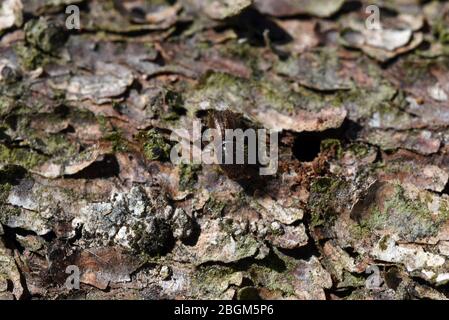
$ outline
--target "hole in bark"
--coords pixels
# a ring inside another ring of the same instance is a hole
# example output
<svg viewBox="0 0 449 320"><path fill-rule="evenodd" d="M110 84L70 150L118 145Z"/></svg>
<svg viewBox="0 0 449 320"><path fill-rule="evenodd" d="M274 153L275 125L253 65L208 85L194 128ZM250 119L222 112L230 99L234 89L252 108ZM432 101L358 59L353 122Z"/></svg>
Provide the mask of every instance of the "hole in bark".
<svg viewBox="0 0 449 320"><path fill-rule="evenodd" d="M279 248L279 251L288 256L298 259L307 260L314 256L320 257L320 254L314 242L310 237L308 242L305 246L295 249L283 249Z"/></svg>
<svg viewBox="0 0 449 320"><path fill-rule="evenodd" d="M402 278L400 276L399 270L396 268L392 268L385 273L385 281L388 287L394 290L396 290L401 283L402 282Z"/></svg>
<svg viewBox="0 0 449 320"><path fill-rule="evenodd" d="M46 242L51 242L58 237L56 236L55 232L51 231L46 234L41 236Z"/></svg>
<svg viewBox="0 0 449 320"><path fill-rule="evenodd" d="M190 246L194 246L196 245L198 240L201 233L201 229L199 224L194 220L193 222L193 226L192 235L188 238L181 241L186 245Z"/></svg>
<svg viewBox="0 0 449 320"><path fill-rule="evenodd" d="M449 195L449 181L445 186L442 192L440 193L445 194Z"/></svg>
<svg viewBox="0 0 449 320"><path fill-rule="evenodd" d="M5 244L6 248L7 248L11 250L17 249L21 254L24 250L24 247L18 242L16 238L16 234L18 234L22 236L30 235L30 234L34 235L36 233L21 229L17 228L13 228L3 225L4 234L3 237Z"/></svg>
<svg viewBox="0 0 449 320"><path fill-rule="evenodd" d="M247 286L242 288L238 291L237 298L238 300L242 300L251 301L258 300L262 300L259 294L259 290L255 287L249 286Z"/></svg>
<svg viewBox="0 0 449 320"><path fill-rule="evenodd" d="M119 174L120 168L117 160L114 155L105 155L103 160L95 162L86 168L75 174L69 177L76 179L91 179L108 178L116 176Z"/></svg>
<svg viewBox="0 0 449 320"><path fill-rule="evenodd" d="M233 28L240 38L246 38L251 45L260 46L265 46L264 31L268 29L268 37L271 42L277 44L285 44L292 41L292 37L284 30L271 20L254 9L247 9L238 16L233 19L234 23Z"/></svg>
<svg viewBox="0 0 449 320"><path fill-rule="evenodd" d="M346 1L348 2L344 3L338 14L343 14L361 10L363 9L362 7L362 3L359 1Z"/></svg>
<svg viewBox="0 0 449 320"><path fill-rule="evenodd" d="M321 142L327 139L335 139L343 142L355 139L361 129L359 125L349 120L345 120L339 128L326 130L321 132L303 132L296 135L292 151L295 157L300 161L311 162L320 154Z"/></svg>
<svg viewBox="0 0 449 320"><path fill-rule="evenodd" d="M303 133L296 139L293 148L293 152L295 156L299 161L308 162L313 161L318 155L320 151L320 146L323 139L321 136L315 133Z"/></svg>

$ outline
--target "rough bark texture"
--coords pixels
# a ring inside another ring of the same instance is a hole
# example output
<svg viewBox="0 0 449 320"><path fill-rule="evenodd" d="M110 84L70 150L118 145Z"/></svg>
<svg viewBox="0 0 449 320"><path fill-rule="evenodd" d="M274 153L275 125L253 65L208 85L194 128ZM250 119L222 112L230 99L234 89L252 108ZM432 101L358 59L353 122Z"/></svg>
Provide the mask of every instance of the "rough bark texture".
<svg viewBox="0 0 449 320"><path fill-rule="evenodd" d="M447 299L449 275L449 5L446 1L172 0L91 0L3 0L0 7L0 299L252 299ZM197 119L205 126L250 127L273 129L279 132L279 169L274 176L254 176L251 167L171 163L169 154L176 142L169 137L177 128L190 130ZM382 30L368 30L365 8L374 2L379 6ZM66 29L66 6L75 4L80 8L81 30ZM66 284L73 266L80 270L80 289L70 289Z"/></svg>

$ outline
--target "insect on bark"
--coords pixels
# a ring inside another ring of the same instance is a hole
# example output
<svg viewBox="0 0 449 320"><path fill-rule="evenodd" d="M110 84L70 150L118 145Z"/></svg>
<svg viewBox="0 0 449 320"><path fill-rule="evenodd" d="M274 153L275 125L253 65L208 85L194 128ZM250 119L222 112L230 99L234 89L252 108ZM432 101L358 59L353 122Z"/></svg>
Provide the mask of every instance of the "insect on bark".
<svg viewBox="0 0 449 320"><path fill-rule="evenodd" d="M209 110L207 117L207 127L218 130L221 135L222 140L221 145L221 159L218 159L222 170L231 179L239 181L245 181L254 179L260 175L258 173L259 165L256 161L250 164L248 153L251 147L257 156L257 137L253 140L245 139L243 144L237 143L234 134L230 137L227 133L228 128L235 131L239 129L244 132L251 127L245 120L241 114L235 113L229 110L220 111L214 110ZM234 162L232 164L226 163L225 154L232 151L232 158ZM243 164L235 163L238 156L243 156Z"/></svg>

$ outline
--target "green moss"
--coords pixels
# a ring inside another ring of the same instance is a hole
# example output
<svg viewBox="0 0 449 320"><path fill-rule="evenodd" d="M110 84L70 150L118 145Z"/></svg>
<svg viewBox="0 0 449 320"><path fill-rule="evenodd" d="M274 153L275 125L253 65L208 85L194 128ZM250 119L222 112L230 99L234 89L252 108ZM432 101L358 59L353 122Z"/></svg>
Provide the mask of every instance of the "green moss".
<svg viewBox="0 0 449 320"><path fill-rule="evenodd" d="M68 35L64 28L46 18L42 18L38 19L34 19L29 21L24 27L26 43L22 42L17 43L14 47L16 53L20 60L22 66L26 69L33 70L41 66L45 66L51 60L51 56L57 52L59 48L63 46L68 37Z"/></svg>
<svg viewBox="0 0 449 320"><path fill-rule="evenodd" d="M103 132L107 132L109 130L108 125L109 123L106 117L102 115L97 115L96 118L97 121L100 126L101 131Z"/></svg>
<svg viewBox="0 0 449 320"><path fill-rule="evenodd" d="M122 133L119 131L113 131L105 136L105 140L111 142L112 146L113 152L124 152L128 151L128 144L127 140L123 138Z"/></svg>
<svg viewBox="0 0 449 320"><path fill-rule="evenodd" d="M59 135L52 135L43 139L42 145L42 149L45 150L45 153L52 156L58 156L69 157L77 154L78 150L77 145L72 143L63 135L57 134Z"/></svg>
<svg viewBox="0 0 449 320"><path fill-rule="evenodd" d="M226 73L218 72L210 72L201 78L200 82L196 90L191 93L186 100L186 106L191 113L195 113L200 103L206 101L210 103L210 108L222 107L227 106L232 110L237 112L244 113L255 104L261 108L271 108L287 114L294 112L297 105L307 109L317 109L328 106L327 102L323 102L323 97L317 94L313 95L312 91L296 92L292 89L291 84L275 77L254 77L250 80L234 76Z"/></svg>
<svg viewBox="0 0 449 320"><path fill-rule="evenodd" d="M288 76L294 78L300 71L300 69L298 61L298 56L294 55L285 60L279 60L274 66L276 72L282 75Z"/></svg>
<svg viewBox="0 0 449 320"><path fill-rule="evenodd" d="M388 247L388 242L390 237L387 235L385 236L381 239L379 243L379 248L380 246L381 250L385 251Z"/></svg>
<svg viewBox="0 0 449 320"><path fill-rule="evenodd" d="M397 89L393 87L390 83L381 82L373 88L360 88L354 89L344 92L337 92L332 104L336 106L346 106L355 109L352 117L360 118L369 117L376 111L383 108L381 106L390 106L392 101L397 94ZM388 113L392 112L390 108L387 112Z"/></svg>
<svg viewBox="0 0 449 320"><path fill-rule="evenodd" d="M288 86L286 87L284 82L282 83L273 83L268 80L262 80L253 86L259 91L257 96L258 104L268 105L273 108L282 111L293 112L295 107L295 103L300 97L296 93L292 92Z"/></svg>
<svg viewBox="0 0 449 320"><path fill-rule="evenodd" d="M304 109L315 112L324 108L331 106L338 107L342 107L347 98L348 92L344 97L340 92L332 93L328 93L325 95L302 86L294 86L293 88L296 95L296 101L295 105L300 105L301 109Z"/></svg>
<svg viewBox="0 0 449 320"><path fill-rule="evenodd" d="M312 184L311 189L312 192L317 193L327 192L332 186L332 185L336 183L336 181L328 177L324 177L317 180Z"/></svg>
<svg viewBox="0 0 449 320"><path fill-rule="evenodd" d="M277 249L273 249L274 252L272 252L263 260L250 266L249 271L254 284L275 291L280 291L289 296L295 296L295 291L294 284L298 282L298 280L295 275L295 269L297 266L297 261L280 253Z"/></svg>
<svg viewBox="0 0 449 320"><path fill-rule="evenodd" d="M11 216L15 216L20 214L20 209L16 207L7 204L7 200L14 184L16 184L26 173L24 169L16 166L6 165L0 172L0 222L6 222Z"/></svg>
<svg viewBox="0 0 449 320"><path fill-rule="evenodd" d="M230 41L224 46L220 48L224 55L229 56L240 61L244 61L247 62L248 66L252 69L254 76L258 76L259 70L258 66L260 57L257 50L256 50L248 43L240 43L236 41Z"/></svg>
<svg viewBox="0 0 449 320"><path fill-rule="evenodd" d="M401 105L397 103L399 102L394 103L390 102L384 102L377 105L373 110L372 116L376 116L379 120L381 125L385 127L392 128L399 130L403 128L408 128L410 124L413 120L413 116L405 112L401 109ZM388 145L391 142L387 140L384 143Z"/></svg>
<svg viewBox="0 0 449 320"><path fill-rule="evenodd" d="M261 299L258 292L258 289L254 287L244 287L239 290L237 294L237 300L259 300Z"/></svg>
<svg viewBox="0 0 449 320"><path fill-rule="evenodd" d="M320 225L324 223L332 223L335 219L335 215L347 200L347 184L344 180L334 177L320 177L312 183L310 192L309 203L311 210L311 225L312 227Z"/></svg>
<svg viewBox="0 0 449 320"><path fill-rule="evenodd" d="M354 288L359 287L364 287L365 285L366 280L363 276L359 275L354 275L344 270L343 274L343 278L341 282L339 282L337 288L346 288L350 287Z"/></svg>
<svg viewBox="0 0 449 320"><path fill-rule="evenodd" d="M432 31L434 35L438 40L438 41L444 45L449 45L449 28L446 21L445 22L443 17L438 20L439 21L434 22L433 26Z"/></svg>
<svg viewBox="0 0 449 320"><path fill-rule="evenodd" d="M179 166L179 186L180 190L188 190L193 188L197 181L197 175L198 173L201 169L201 165L197 164L189 164L181 163Z"/></svg>
<svg viewBox="0 0 449 320"><path fill-rule="evenodd" d="M159 88L157 93L153 96L150 102L150 107L146 110L148 117L153 117L157 116L162 120L167 122L171 122L179 120L182 115L186 114L186 110L184 107L184 98L182 94L174 89L170 87L169 88L163 87L165 88ZM177 90L182 90L182 88L177 88Z"/></svg>
<svg viewBox="0 0 449 320"><path fill-rule="evenodd" d="M10 190L11 192L12 187L10 183L3 183L1 184L0 185L0 203L5 203L8 197Z"/></svg>
<svg viewBox="0 0 449 320"><path fill-rule="evenodd" d="M369 230L381 229L385 228L386 224L388 221L388 217L385 211L381 211L378 207L375 207L371 212L368 219L366 219L361 222L361 226L368 229Z"/></svg>
<svg viewBox="0 0 449 320"><path fill-rule="evenodd" d="M204 214L210 215L215 218L216 217L221 217L223 211L226 205L226 204L220 201L213 197L210 197L206 203L203 209Z"/></svg>
<svg viewBox="0 0 449 320"><path fill-rule="evenodd" d="M45 123L51 125L61 121L61 117L55 114L43 115L27 114L19 118L12 129L20 133L21 136L26 137L24 144L30 149L27 153L35 156L32 158L53 157L70 157L78 153L78 144L74 143L68 139L66 135L62 134L48 134L38 129L33 129L32 124L32 117L38 123ZM8 154L10 155L4 154L4 155L16 160L21 160L21 163L11 162L17 164L29 162L33 159L27 156L21 159L26 149L20 148L15 148ZM10 148L3 148L5 153ZM31 151L32 149L38 152L37 154ZM18 152L17 156L14 155ZM28 165L27 168L31 168Z"/></svg>
<svg viewBox="0 0 449 320"><path fill-rule="evenodd" d="M440 205L439 211L441 216L440 218L442 221L446 221L449 220L449 201L442 201ZM429 200L428 202L430 202Z"/></svg>
<svg viewBox="0 0 449 320"><path fill-rule="evenodd" d="M414 85L416 81L418 81L422 79L426 79L428 76L428 71L435 63L435 59L417 59L416 56L411 55L410 57L406 57L402 60L401 65L401 69L404 73L404 77L401 77L401 81L406 85Z"/></svg>
<svg viewBox="0 0 449 320"><path fill-rule="evenodd" d="M243 79L234 76L226 73L218 72L209 72L206 76L201 79L200 85L200 89L209 89L213 90L226 88L231 91L237 91L241 84L243 86Z"/></svg>
<svg viewBox="0 0 449 320"><path fill-rule="evenodd" d="M95 118L100 127L101 132L104 134L103 139L111 143L113 152L117 153L122 152L126 152L129 150L129 146L128 141L124 138L121 130L113 128L106 117L102 115L97 115ZM89 112L89 114L84 114L85 120L83 121L89 122L92 120L92 116Z"/></svg>
<svg viewBox="0 0 449 320"><path fill-rule="evenodd" d="M350 226L350 233L353 238L357 240L360 240L367 239L371 233L371 231L367 228L359 224L355 223Z"/></svg>
<svg viewBox="0 0 449 320"><path fill-rule="evenodd" d="M411 162L391 162L382 167L381 170L386 173L397 174L406 172L411 174L415 172L416 169Z"/></svg>
<svg viewBox="0 0 449 320"><path fill-rule="evenodd" d="M50 20L47 18L42 17L40 18L31 20L27 22L24 28L25 33L27 42L36 48L42 51L51 54L55 54L53 53L63 46L68 37L68 34L64 28L55 22Z"/></svg>
<svg viewBox="0 0 449 320"><path fill-rule="evenodd" d="M44 156L29 150L25 149L16 148L12 149L0 143L0 164L12 164L19 165L25 168L29 169L33 168L47 160L48 159Z"/></svg>
<svg viewBox="0 0 449 320"><path fill-rule="evenodd" d="M9 205L4 204L0 203L0 223L7 224L7 223L10 218L11 217L18 216L22 213L21 212L20 208Z"/></svg>
<svg viewBox="0 0 449 320"><path fill-rule="evenodd" d="M133 229L134 235L133 239L130 241L130 245L134 252L145 255L152 256L165 254L168 250L173 240L172 237L172 232L169 225L161 219L155 218L151 222L149 230L145 225L141 224L135 225Z"/></svg>
<svg viewBox="0 0 449 320"><path fill-rule="evenodd" d="M14 49L16 53L20 60L21 64L25 69L29 70L33 70L41 66L45 66L49 60L47 56L39 50L31 46L28 46L23 43L19 43L15 45Z"/></svg>
<svg viewBox="0 0 449 320"><path fill-rule="evenodd" d="M326 139L321 142L320 150L323 151L329 150L334 152L336 157L339 158L341 158L343 151L340 140L334 139Z"/></svg>
<svg viewBox="0 0 449 320"><path fill-rule="evenodd" d="M171 146L165 140L161 134L155 129L152 129L144 134L145 141L143 145L143 149L145 157L150 160L168 160L170 156Z"/></svg>
<svg viewBox="0 0 449 320"><path fill-rule="evenodd" d="M165 113L161 115L161 119L168 121L174 121L179 119L180 115L185 113L184 104L182 96L180 93L171 90L167 90L165 94L164 101L166 105L168 108L168 112Z"/></svg>
<svg viewBox="0 0 449 320"><path fill-rule="evenodd" d="M212 104L209 106L213 109L216 104L225 104L235 109L243 108L247 105L251 98L251 88L250 84L247 80L224 73L218 72L209 72L200 79L198 87L186 98L186 106L193 115L198 110L199 104L204 101L208 101ZM226 87L226 91L222 89Z"/></svg>
<svg viewBox="0 0 449 320"><path fill-rule="evenodd" d="M349 146L349 149L356 157L361 158L365 157L368 153L369 153L370 149L367 145L359 143L354 143Z"/></svg>
<svg viewBox="0 0 449 320"><path fill-rule="evenodd" d="M361 227L368 229L371 232L377 230L391 229L401 237L407 241L413 242L422 238L436 235L440 227L447 217L443 214L436 217L431 214L425 202L419 200L407 198L403 188L399 185L394 185L394 193L379 206L375 205L371 208L369 208L370 212L368 216L360 222Z"/></svg>
<svg viewBox="0 0 449 320"><path fill-rule="evenodd" d="M4 96L0 96L0 116L4 116L8 114L13 109L15 105L15 101L12 99L8 97Z"/></svg>
<svg viewBox="0 0 449 320"><path fill-rule="evenodd" d="M223 52L236 58L239 58L245 61L254 56L254 49L250 44L246 43L240 43L233 41L228 43L222 48Z"/></svg>
<svg viewBox="0 0 449 320"><path fill-rule="evenodd" d="M232 267L228 266L216 265L211 266L199 266L194 275L193 280L194 287L198 288L200 295L204 297L204 294L211 294L217 296L222 293L227 289L228 285L228 281L236 271Z"/></svg>

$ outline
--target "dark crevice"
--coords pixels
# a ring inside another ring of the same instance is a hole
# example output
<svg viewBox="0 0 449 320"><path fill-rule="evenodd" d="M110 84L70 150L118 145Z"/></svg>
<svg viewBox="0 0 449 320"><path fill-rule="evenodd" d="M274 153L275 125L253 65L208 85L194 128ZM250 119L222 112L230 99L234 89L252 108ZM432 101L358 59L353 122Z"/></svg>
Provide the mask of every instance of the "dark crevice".
<svg viewBox="0 0 449 320"><path fill-rule="evenodd" d="M235 262L227 263L220 261L216 261L206 262L202 264L199 268L204 268L216 266L229 267L236 271L248 271L253 265L257 265L266 267L275 271L279 273L285 272L287 270L287 266L285 262L274 253L272 249L268 255L268 256L261 260L257 260L252 257L245 258Z"/></svg>
<svg viewBox="0 0 449 320"><path fill-rule="evenodd" d="M313 256L319 257L321 255L319 250L314 241L313 238L308 235L308 242L306 245L296 249L285 249L279 248L279 251L288 256L299 260L308 260Z"/></svg>
<svg viewBox="0 0 449 320"><path fill-rule="evenodd" d="M39 235L33 231L21 228L13 228L3 225L4 232L4 236L7 248L12 249L17 249L22 254L25 248L17 241L17 235L22 237L33 236L39 237L49 243L53 241L56 237L55 232L51 231L44 235Z"/></svg>
<svg viewBox="0 0 449 320"><path fill-rule="evenodd" d="M201 233L201 228L197 221L193 220L192 222L193 224L192 229L192 233L190 237L182 240L183 244L190 246L194 246L197 244L199 237Z"/></svg>
<svg viewBox="0 0 449 320"><path fill-rule="evenodd" d="M259 294L259 290L257 287L251 286L243 286L242 284L242 286L233 299L236 300L251 301L255 301L262 300L262 299Z"/></svg>
<svg viewBox="0 0 449 320"><path fill-rule="evenodd" d="M348 253L351 258L355 258L354 259L359 257L359 253L355 251L353 247L344 247L346 248L341 248L347 253Z"/></svg>
<svg viewBox="0 0 449 320"><path fill-rule="evenodd" d="M68 243L72 245L74 245L76 242L77 241L81 239L83 235L82 230L82 226L78 226L74 228L74 232L75 232L74 236L72 238L68 239Z"/></svg>
<svg viewBox="0 0 449 320"><path fill-rule="evenodd" d="M296 136L292 150L294 155L299 161L306 162L313 161L319 154L321 150L321 142L327 139L334 139L345 142L355 138L362 127L349 120L345 120L341 127L336 129L330 129L320 132L304 132L296 134Z"/></svg>
<svg viewBox="0 0 449 320"><path fill-rule="evenodd" d="M11 250L18 250L22 254L25 248L17 241L16 235L24 236L31 235L36 235L36 233L34 232L19 228L13 228L3 225L4 235L5 244L6 248L10 249Z"/></svg>
<svg viewBox="0 0 449 320"><path fill-rule="evenodd" d="M23 236L30 235L35 235L35 233L24 229L18 228L11 228L7 226L3 226L4 234L3 236L5 247L13 251L16 250L21 254L23 253L24 247L18 242L16 238L16 233ZM20 267L18 266L19 273L20 277L20 282L23 289L23 293L21 299L28 299L31 295L27 287L26 280ZM13 290L13 284L11 281L8 285L8 290L11 291Z"/></svg>
<svg viewBox="0 0 449 320"><path fill-rule="evenodd" d="M241 287L250 287L255 285L253 281L247 277L244 277L241 284Z"/></svg>
<svg viewBox="0 0 449 320"><path fill-rule="evenodd" d="M156 268L159 264L158 263L150 262L147 261L141 265L135 270L131 273L131 281L134 281L136 277L136 275L140 273L140 272L144 272L146 270L152 269Z"/></svg>
<svg viewBox="0 0 449 320"><path fill-rule="evenodd" d="M69 178L78 179L92 179L109 178L114 177L119 175L120 169L117 159L114 155L105 155L103 160L95 162L86 168L75 174L67 177Z"/></svg>
<svg viewBox="0 0 449 320"><path fill-rule="evenodd" d="M57 237L54 231L51 231L46 234L41 236L46 242L51 242L57 238Z"/></svg>
<svg viewBox="0 0 449 320"><path fill-rule="evenodd" d="M354 291L358 289L359 288L353 287L346 287L348 288L334 289L335 288L328 289L324 289L325 294L326 296L326 300L332 300L332 295L340 299L344 299L349 297Z"/></svg>
<svg viewBox="0 0 449 320"><path fill-rule="evenodd" d="M293 148L293 153L296 158L300 161L305 161L309 162L314 160L320 152L320 148L323 138L320 134L316 133L301 133L295 140Z"/></svg>
<svg viewBox="0 0 449 320"><path fill-rule="evenodd" d="M387 286L392 289L396 291L396 290L402 282L403 280L400 275L400 272L398 268L394 267L391 268L385 272L384 279Z"/></svg>
<svg viewBox="0 0 449 320"><path fill-rule="evenodd" d="M444 194L449 195L449 183L448 181L441 193L442 194Z"/></svg>
<svg viewBox="0 0 449 320"><path fill-rule="evenodd" d="M305 227L305 231L308 239L308 241L306 245L296 249L291 250L285 249L280 249L280 251L286 255L296 259L303 260L309 260L313 256L318 257L322 256L320 251L319 246L320 245L315 242L314 237L311 236L311 232L309 229L311 217L310 213L306 212L304 215L302 223L303 223Z"/></svg>
<svg viewBox="0 0 449 320"><path fill-rule="evenodd" d="M346 1L343 5L338 14L338 15L351 13L352 12L363 10L363 4L359 1Z"/></svg>
<svg viewBox="0 0 449 320"><path fill-rule="evenodd" d="M239 37L248 39L249 43L254 46L262 47L266 45L264 32L268 31L269 40L274 44L280 45L288 43L292 41L292 37L283 29L278 26L277 24L267 17L263 15L253 8L249 8L230 21L234 30L238 35Z"/></svg>
<svg viewBox="0 0 449 320"><path fill-rule="evenodd" d="M13 185L19 185L21 180L27 175L27 170L20 166L14 165L6 165L2 168L0 178L0 184L9 183Z"/></svg>

